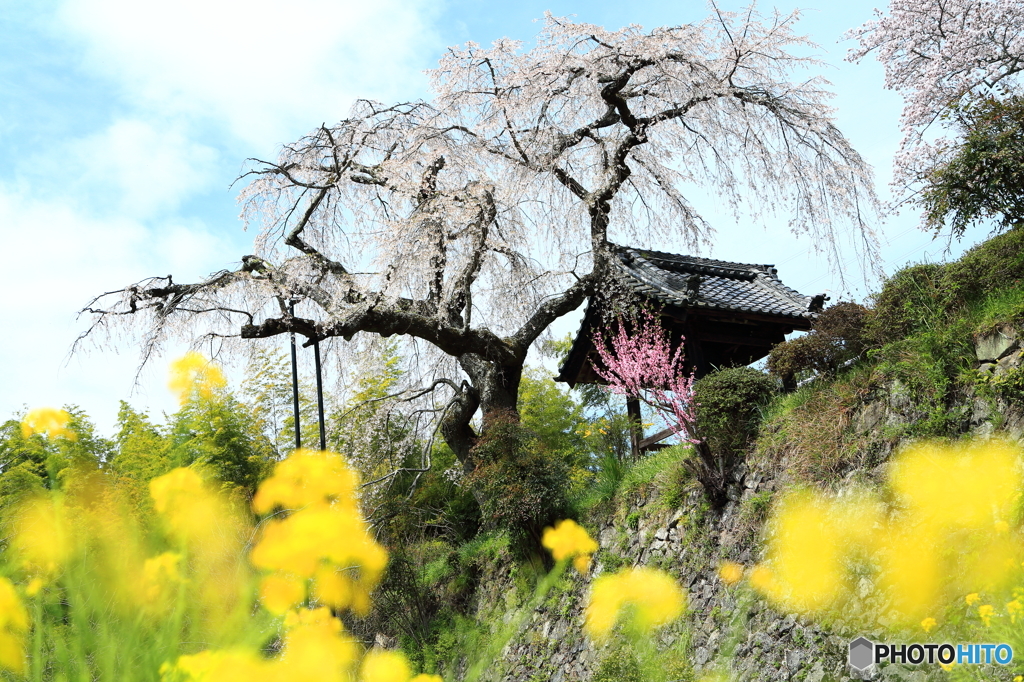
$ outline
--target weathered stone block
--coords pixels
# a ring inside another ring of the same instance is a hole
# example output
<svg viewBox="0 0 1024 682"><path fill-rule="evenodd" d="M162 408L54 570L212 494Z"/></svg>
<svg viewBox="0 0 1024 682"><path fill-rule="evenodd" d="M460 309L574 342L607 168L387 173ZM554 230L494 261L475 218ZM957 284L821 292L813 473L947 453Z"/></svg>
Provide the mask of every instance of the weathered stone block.
<svg viewBox="0 0 1024 682"><path fill-rule="evenodd" d="M1019 348L1019 344L1016 331L1009 327L1004 326L991 333L978 337L975 342L976 357L981 362L995 362L1010 352Z"/></svg>

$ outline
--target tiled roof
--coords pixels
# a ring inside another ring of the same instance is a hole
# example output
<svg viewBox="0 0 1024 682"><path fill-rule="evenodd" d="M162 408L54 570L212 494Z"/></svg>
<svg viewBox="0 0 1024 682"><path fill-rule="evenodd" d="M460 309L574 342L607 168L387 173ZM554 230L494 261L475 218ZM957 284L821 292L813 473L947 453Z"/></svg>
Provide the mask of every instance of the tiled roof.
<svg viewBox="0 0 1024 682"><path fill-rule="evenodd" d="M824 297L809 297L787 287L778 279L776 269L770 265L743 264L613 245L611 250L617 257L613 262L618 268L617 278L636 292L674 306L709 310L734 311L775 316L814 319L821 308Z"/></svg>

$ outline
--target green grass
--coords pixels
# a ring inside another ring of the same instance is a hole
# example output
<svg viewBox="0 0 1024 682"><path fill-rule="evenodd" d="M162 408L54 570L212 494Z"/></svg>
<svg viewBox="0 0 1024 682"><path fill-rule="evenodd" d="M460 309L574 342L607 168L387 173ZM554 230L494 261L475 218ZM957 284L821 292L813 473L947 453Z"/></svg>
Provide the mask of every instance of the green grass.
<svg viewBox="0 0 1024 682"><path fill-rule="evenodd" d="M1002 324L1021 324L1024 320L1024 288L1019 283L1008 288L990 293L976 306L973 312L977 320L976 329L978 333L985 333L993 330Z"/></svg>
<svg viewBox="0 0 1024 682"><path fill-rule="evenodd" d="M656 488L662 489L671 482L669 475L690 455L691 449L688 445L675 445L663 450L642 457L630 466L623 477L617 492L620 500L629 495L647 491Z"/></svg>

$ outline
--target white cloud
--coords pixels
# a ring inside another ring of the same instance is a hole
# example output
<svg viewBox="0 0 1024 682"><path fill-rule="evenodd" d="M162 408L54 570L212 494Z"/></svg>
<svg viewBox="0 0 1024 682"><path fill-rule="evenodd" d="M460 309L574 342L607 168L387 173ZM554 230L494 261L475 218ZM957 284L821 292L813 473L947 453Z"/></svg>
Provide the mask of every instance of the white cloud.
<svg viewBox="0 0 1024 682"><path fill-rule="evenodd" d="M207 188L216 178L217 152L211 148L188 139L181 131L168 125L158 128L152 123L135 119L122 119L115 122L101 132L71 143L68 156L74 173L77 189L85 196L107 195L113 200L106 203L109 212L140 218L176 208L194 192Z"/></svg>
<svg viewBox="0 0 1024 682"><path fill-rule="evenodd" d="M66 0L59 13L66 27L86 41L87 66L121 82L129 98L168 114L212 115L226 125L231 133L261 148L280 143L325 120L330 122L344 116L354 96L412 99L426 84L419 71L437 58L437 39L427 23L435 4L425 0L244 0L182 0L156 3L133 0Z"/></svg>
<svg viewBox="0 0 1024 682"><path fill-rule="evenodd" d="M217 150L190 137L181 126L157 119L121 118L90 134L41 147L30 156L14 160L14 181L33 197L57 196L66 204L72 200L98 214L142 220L164 217L176 212L183 203L208 193L212 187L226 190L230 177Z"/></svg>
<svg viewBox="0 0 1024 682"><path fill-rule="evenodd" d="M5 419L24 404L31 406L72 403L84 406L108 434L116 414L118 398L127 398L133 387L138 360L137 343L121 343L122 353L99 349L64 366L70 345L85 326L74 318L92 295L118 288L149 275L173 272L183 281L222 267L226 245L197 222L168 221L147 226L133 219L106 216L91 217L72 204L56 199L41 200L0 185L0 252L5 254L4 268L0 268L0 289L6 293L0 304L5 333L0 336L0 355L3 359L3 380L0 384L0 419ZM163 365L159 363L144 374L141 393L132 400L157 410L174 408L163 386Z"/></svg>

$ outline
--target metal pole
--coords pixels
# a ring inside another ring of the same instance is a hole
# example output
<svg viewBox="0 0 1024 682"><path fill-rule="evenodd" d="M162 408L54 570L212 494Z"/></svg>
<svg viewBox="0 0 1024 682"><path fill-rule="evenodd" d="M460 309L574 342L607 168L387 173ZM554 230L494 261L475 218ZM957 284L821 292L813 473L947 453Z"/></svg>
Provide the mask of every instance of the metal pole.
<svg viewBox="0 0 1024 682"><path fill-rule="evenodd" d="M296 450L301 448L301 428L299 402L297 367L296 340L294 330L290 334L291 356L293 387L293 406ZM289 301L289 313L294 319L294 301Z"/></svg>
<svg viewBox="0 0 1024 682"><path fill-rule="evenodd" d="M318 411L319 434L320 440L320 451L326 451L326 445L323 392L322 384L321 361L319 347L319 339L314 338L314 355L315 361L316 383Z"/></svg>

